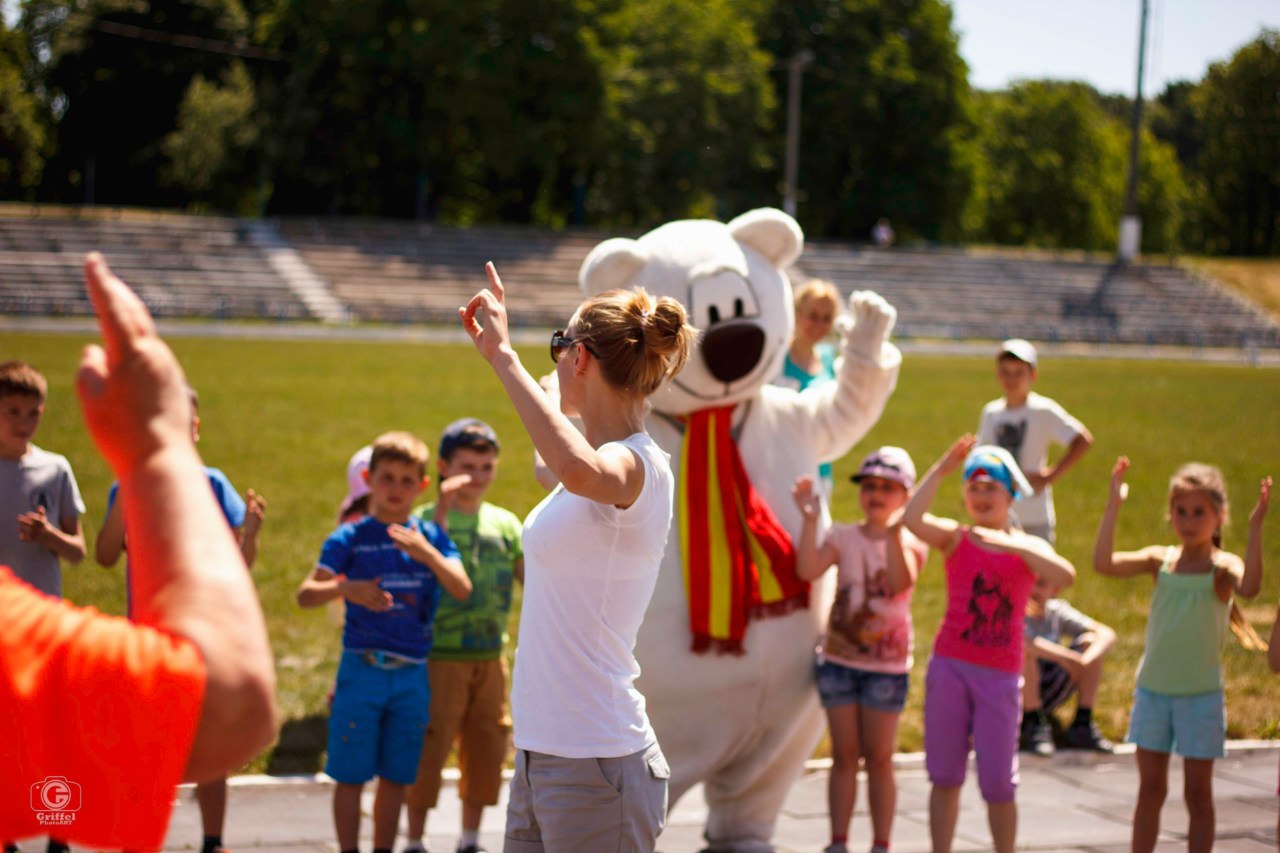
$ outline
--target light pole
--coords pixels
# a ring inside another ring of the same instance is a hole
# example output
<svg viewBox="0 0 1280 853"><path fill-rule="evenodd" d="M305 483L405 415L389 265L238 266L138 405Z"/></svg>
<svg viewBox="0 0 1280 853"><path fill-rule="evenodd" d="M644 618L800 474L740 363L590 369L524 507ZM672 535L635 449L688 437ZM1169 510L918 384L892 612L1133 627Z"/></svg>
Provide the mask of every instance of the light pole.
<svg viewBox="0 0 1280 853"><path fill-rule="evenodd" d="M800 129L800 110L802 73L805 67L814 60L814 52L806 48L798 52L789 60L787 134L786 140L784 201L783 206L785 212L794 217L796 213L796 203L798 172L798 156Z"/></svg>
<svg viewBox="0 0 1280 853"><path fill-rule="evenodd" d="M1141 223L1138 207L1138 183L1142 112L1143 104L1142 90L1145 60L1145 51L1149 0L1142 0L1136 91L1132 110L1132 131L1130 151L1130 165L1124 209L1120 225L1118 252L1118 260L1123 263L1131 261L1139 252L1141 240Z"/></svg>

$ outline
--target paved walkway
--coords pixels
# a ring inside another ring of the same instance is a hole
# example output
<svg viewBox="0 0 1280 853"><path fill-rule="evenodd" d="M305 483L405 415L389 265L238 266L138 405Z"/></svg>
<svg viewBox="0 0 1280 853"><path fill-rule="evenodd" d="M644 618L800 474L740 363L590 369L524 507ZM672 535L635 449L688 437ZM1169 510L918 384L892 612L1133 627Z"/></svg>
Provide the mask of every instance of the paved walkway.
<svg viewBox="0 0 1280 853"><path fill-rule="evenodd" d="M1024 756L1018 800L1020 812L1019 849L1047 853L1128 853L1130 818L1138 782L1132 753L1104 756L1061 752L1051 760ZM324 777L255 777L232 779L225 843L235 853L335 853L331 809L332 784ZM1277 761L1280 757L1280 742L1236 742L1229 745L1229 757L1215 764L1215 797L1217 809L1217 853L1277 853ZM820 853L828 840L826 797L827 770L823 762L814 762L793 788L778 822L774 840L778 853ZM923 853L930 850L927 811L929 788L920 754L897 756L899 792L893 839L894 853ZM693 853L702 849L706 805L697 787L678 803L658 843L660 853ZM965 790L954 849L957 853L990 850L985 810L971 772ZM1187 816L1181 801L1181 762L1173 760L1170 775L1170 798L1164 809L1162 836L1155 853L1183 853ZM165 850L190 851L200 847L200 818L191 786L183 786L175 806ZM460 808L453 786L447 786L429 824L429 843L434 853L454 853ZM503 802L485 812L481 841L493 853L501 852L505 807L505 788ZM860 853L870 848L869 819L865 810L865 790L861 784L859 807L853 822L850 850ZM371 785L365 795L360 849L370 851ZM43 840L25 840L20 848L27 853L44 851ZM403 827L396 849L404 846Z"/></svg>
<svg viewBox="0 0 1280 853"><path fill-rule="evenodd" d="M1130 816L1138 783L1132 755L1098 756L1062 752L1053 759L1023 758L1019 797L1020 814L1019 849L1038 851L1088 851L1092 853L1126 853L1130 835ZM242 777L233 781L225 843L236 853L331 853L335 850L330 809L331 787L320 779L267 780L262 777ZM1218 853L1277 853L1277 763L1280 758L1280 743L1239 742L1231 744L1229 757L1215 764ZM795 785L779 820L774 841L779 853L819 853L828 841L825 767L817 762ZM898 756L899 794L893 841L895 853L917 853L930 850L927 820L928 784L919 754ZM706 808L698 788L679 802L657 847L664 853L694 853L702 848L701 830ZM956 852L989 850L985 811L971 773L965 790L955 847ZM1186 813L1181 801L1181 763L1175 758L1170 773L1170 798L1163 813L1163 835L1156 853L1185 851ZM454 853L460 808L452 788L446 788L429 825L429 841L435 853ZM174 813L166 849L187 850L199 846L199 812L189 789L184 789ZM481 839L492 853L501 853L506 798L499 807L486 810ZM869 819L865 811L865 791L861 793L849 848L857 853L870 849ZM367 791L361 850L370 850L369 819L372 793ZM41 844L24 844L27 853L44 849Z"/></svg>

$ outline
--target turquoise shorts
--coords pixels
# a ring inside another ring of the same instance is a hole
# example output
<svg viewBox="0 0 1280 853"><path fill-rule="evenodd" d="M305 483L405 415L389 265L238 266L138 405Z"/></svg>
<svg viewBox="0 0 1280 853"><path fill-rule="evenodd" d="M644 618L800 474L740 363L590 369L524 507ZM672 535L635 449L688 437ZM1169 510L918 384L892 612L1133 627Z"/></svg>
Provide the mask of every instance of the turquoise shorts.
<svg viewBox="0 0 1280 853"><path fill-rule="evenodd" d="M1127 740L1145 750L1163 753L1175 753L1185 758L1198 759L1215 759L1225 757L1225 737L1226 721L1224 693L1220 691L1183 696L1160 693L1136 687Z"/></svg>

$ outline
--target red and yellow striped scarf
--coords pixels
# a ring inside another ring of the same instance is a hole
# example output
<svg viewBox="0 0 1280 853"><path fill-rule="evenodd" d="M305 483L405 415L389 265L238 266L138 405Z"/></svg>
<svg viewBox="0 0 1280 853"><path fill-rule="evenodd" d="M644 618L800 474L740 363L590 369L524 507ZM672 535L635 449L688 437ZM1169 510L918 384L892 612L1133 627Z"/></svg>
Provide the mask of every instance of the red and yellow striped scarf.
<svg viewBox="0 0 1280 853"><path fill-rule="evenodd" d="M808 606L809 584L797 579L795 550L791 538L750 483L731 432L732 405L694 412L685 421L678 502L681 542L693 651L700 654L714 648L718 653L742 654L748 619L784 614Z"/></svg>

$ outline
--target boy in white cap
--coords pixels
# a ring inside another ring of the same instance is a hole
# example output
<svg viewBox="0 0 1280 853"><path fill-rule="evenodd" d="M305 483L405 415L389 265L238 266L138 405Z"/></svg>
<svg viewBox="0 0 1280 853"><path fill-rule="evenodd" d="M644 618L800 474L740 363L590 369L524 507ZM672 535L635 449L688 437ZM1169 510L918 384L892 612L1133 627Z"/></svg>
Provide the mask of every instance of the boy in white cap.
<svg viewBox="0 0 1280 853"><path fill-rule="evenodd" d="M1057 480L1087 452L1092 444L1092 436L1084 425L1055 401L1030 390L1038 377L1038 362L1035 347L1024 338L1004 340L997 354L997 378L1005 395L985 405L982 411L977 436L979 443L1002 447L1012 454L1032 488L1032 494L1017 504L1017 519L1024 531L1053 543L1055 536L1055 518L1050 485ZM1051 444L1063 445L1067 449L1053 465L1048 465L1048 452Z"/></svg>

